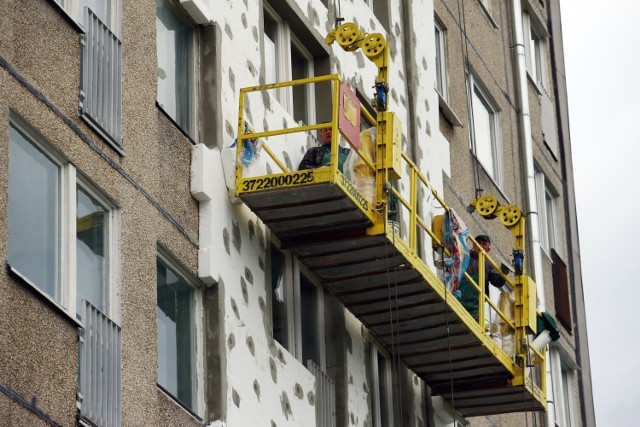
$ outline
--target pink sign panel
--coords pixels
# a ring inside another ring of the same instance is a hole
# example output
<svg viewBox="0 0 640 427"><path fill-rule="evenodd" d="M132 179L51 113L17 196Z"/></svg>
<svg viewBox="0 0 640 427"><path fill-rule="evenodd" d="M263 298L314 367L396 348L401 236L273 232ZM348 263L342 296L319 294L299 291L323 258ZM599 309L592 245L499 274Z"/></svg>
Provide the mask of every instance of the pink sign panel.
<svg viewBox="0 0 640 427"><path fill-rule="evenodd" d="M342 83L340 87L339 102L339 110L338 114L339 118L338 125L340 131L345 137L356 149L360 149L360 125L361 117L360 113L361 107L360 102L356 95L350 88L347 83Z"/></svg>

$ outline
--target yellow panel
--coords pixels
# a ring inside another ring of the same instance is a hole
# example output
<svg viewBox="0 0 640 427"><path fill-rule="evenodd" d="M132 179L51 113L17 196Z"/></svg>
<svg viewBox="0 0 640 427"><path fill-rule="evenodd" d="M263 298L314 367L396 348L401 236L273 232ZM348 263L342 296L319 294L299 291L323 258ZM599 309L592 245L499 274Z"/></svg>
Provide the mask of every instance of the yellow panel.
<svg viewBox="0 0 640 427"><path fill-rule="evenodd" d="M536 283L528 276L523 276L522 281L523 290L522 291L522 298L523 296L522 307L523 312L522 315L523 323L521 326L525 327L528 334L536 334L537 324L537 310L536 306L537 302L536 293Z"/></svg>
<svg viewBox="0 0 640 427"><path fill-rule="evenodd" d="M400 121L395 113L387 111L383 113L384 122L386 123L385 128L384 140L386 144L386 154L385 152L386 163L385 167L388 169L389 179L401 179L401 157L402 129Z"/></svg>

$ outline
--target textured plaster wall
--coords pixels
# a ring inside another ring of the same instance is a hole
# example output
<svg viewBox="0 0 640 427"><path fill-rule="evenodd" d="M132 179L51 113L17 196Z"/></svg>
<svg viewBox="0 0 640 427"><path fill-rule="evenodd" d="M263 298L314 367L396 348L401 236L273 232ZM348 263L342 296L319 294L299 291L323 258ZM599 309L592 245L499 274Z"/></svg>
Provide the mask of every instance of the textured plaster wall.
<svg viewBox="0 0 640 427"><path fill-rule="evenodd" d="M466 211L466 207L476 197L475 188L481 188L484 194L494 194L502 204L516 204L524 207L518 121L515 108L516 102L511 46L513 42L509 30L511 23L508 2L493 2L491 21L478 1L469 2L444 1L434 2L436 14L443 24L446 30L449 88L449 104L462 123L462 127L453 127L440 121L442 131L450 142L451 152L451 172L445 179L445 198L470 228L473 235L489 233L493 242L491 256L510 261L513 242L512 234L497 221L488 221L475 214L470 216ZM480 164L476 162L469 145L469 115L466 91L465 54L478 82L500 112L499 131L502 141L502 167L503 185L499 188ZM461 29L466 29L467 35L466 41L461 34Z"/></svg>
<svg viewBox="0 0 640 427"><path fill-rule="evenodd" d="M18 115L40 136L42 141L67 159L105 195L120 210L119 247L120 276L115 284L119 300L114 314L123 331L122 378L123 425L199 425L198 421L157 389L156 288L156 258L158 244L195 276L197 271L198 205L189 192L191 144L155 106L156 65L155 60L155 0L124 1L123 126L125 156L120 156L78 117L80 37L77 26L62 18L63 14L53 2L34 0L20 2L6 0L1 7L6 11L0 18L0 56L59 110L57 114L5 71L0 68L0 152L2 160L0 171L0 207L7 212L7 175L9 110ZM62 425L73 425L76 411L77 364L76 325L49 304L43 304L34 293L3 274L0 278L0 323L11 327L2 327L1 343L12 343L0 346L0 379L29 399L35 397L38 405ZM6 214L0 216L0 254L5 261L7 253ZM10 411L17 425L32 425L23 419L19 408L3 403L3 412ZM153 199L180 228L172 223L148 198ZM77 133L63 121L70 120L77 128ZM205 388L200 377L200 390Z"/></svg>
<svg viewBox="0 0 640 427"><path fill-rule="evenodd" d="M265 253L269 239L269 231L244 205L231 203L225 183L232 184L234 164L224 148L231 146L237 133L238 97L240 88L264 83L261 48L261 2L253 0L225 3L224 13L212 13L215 5L203 1L205 13L209 8L211 21L221 29L220 52L222 63L220 92L223 129L222 141L205 141L207 146L224 147L218 150L197 146L193 151L192 192L200 203L200 230L199 273L202 280L224 289L222 306L225 381L222 385L223 417L229 425L315 426L314 378L294 356L272 339L269 283L266 279ZM399 1L391 1L391 33L387 34L382 25L362 1L343 3L342 14L346 20L356 22L366 32L382 32L391 44L390 88L390 106L403 122L403 147L407 152L415 151L417 162L439 171L448 165L448 148L444 137L433 135L437 129L437 100L432 89L434 80L431 64L433 55L433 29L431 21L415 17L410 38L405 40L401 24L403 10ZM344 312L344 341L335 347L344 348L345 354L335 357L346 362L344 377L334 378L344 397L338 425L371 426L366 360L367 332L356 318ZM378 69L360 53L347 53L335 45L325 48L332 59L332 72L336 72L368 98ZM257 94L247 96L246 117L257 131L295 126L293 119L282 107L273 94ZM333 25L333 10L329 11L319 0L309 1L286 1L287 5L312 33L318 45ZM283 158L288 168L295 169L307 147L315 143L312 136L307 137L297 134L269 141L270 147ZM418 408L424 405L423 383L413 377L404 388L409 395L405 407ZM419 45L419 66L412 70L412 80L408 82L403 53L407 43ZM276 167L263 156L245 173L259 175L275 171ZM429 15L432 9L428 1L410 2L408 15L420 11L421 16ZM410 425L427 425L422 410L406 416ZM441 171L430 175L438 191L442 190ZM416 104L418 114L409 114L409 106ZM270 3L278 10L277 3Z"/></svg>

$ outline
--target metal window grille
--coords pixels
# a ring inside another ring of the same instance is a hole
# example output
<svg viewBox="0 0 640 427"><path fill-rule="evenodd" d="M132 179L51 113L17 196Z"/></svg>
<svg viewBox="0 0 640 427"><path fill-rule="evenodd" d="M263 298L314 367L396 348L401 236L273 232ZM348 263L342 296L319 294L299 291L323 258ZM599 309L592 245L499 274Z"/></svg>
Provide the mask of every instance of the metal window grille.
<svg viewBox="0 0 640 427"><path fill-rule="evenodd" d="M86 33L83 47L82 72L81 113L103 136L120 146L121 144L122 82L121 74L122 68L122 43L97 16L87 6L84 12Z"/></svg>
<svg viewBox="0 0 640 427"><path fill-rule="evenodd" d="M80 331L81 340L80 345L80 412L81 418L101 427L120 427L121 423L121 328L87 301L83 300L83 321L84 327Z"/></svg>
<svg viewBox="0 0 640 427"><path fill-rule="evenodd" d="M307 360L307 366L316 379L316 415L317 425L321 427L336 427L335 385L333 380L317 365L311 360Z"/></svg>

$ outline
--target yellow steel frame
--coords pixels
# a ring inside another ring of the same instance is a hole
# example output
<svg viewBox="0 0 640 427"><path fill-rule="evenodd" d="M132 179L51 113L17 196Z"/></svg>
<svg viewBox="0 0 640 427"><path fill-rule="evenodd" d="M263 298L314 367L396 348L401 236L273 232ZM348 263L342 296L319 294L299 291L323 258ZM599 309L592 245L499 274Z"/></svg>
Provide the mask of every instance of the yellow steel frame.
<svg viewBox="0 0 640 427"><path fill-rule="evenodd" d="M444 201L431 186L426 178L412 160L403 151L396 155L386 147L393 133L396 119L390 112L378 111L375 118L362 108L362 113L366 119L378 127L375 165L365 157L361 157L375 175L376 189L376 201L365 207L359 202L363 197L338 169L338 104L340 77L335 74L328 76L309 78L241 89L239 105L237 159L239 159L244 140L301 132L305 132L332 127L331 164L329 168L321 168L308 171L289 171L264 142L262 148L278 166L282 172L260 177L243 177L244 168L238 161L236 172L236 195L263 190L250 183L257 179L275 179L278 188L294 187L329 182L339 185L350 198L366 213L373 225L367 232L373 235L385 233L387 237L403 255L458 316L478 339L512 375L511 385L525 387L542 406L546 408L546 391L545 374L541 375L539 387L526 374L526 361L522 356L530 319L530 301L524 301L531 297L529 284L519 276L513 281L501 273L496 263L480 248L479 253L479 275L477 284L467 276L479 292L479 319L474 319L417 254L418 229L429 235L436 246L442 246L440 239L419 214L418 197L420 186L425 186L445 210L450 210ZM333 81L332 121L327 123L261 132L251 131L245 134L245 97L248 93L319 82ZM516 290L516 321L512 322L485 294L484 289L484 272L485 258ZM484 322L484 305L485 301L516 333L518 364L486 334ZM364 47L363 41L380 41L377 34L373 38L363 33L353 24L345 24L329 34L325 40L329 43L336 39L345 50L351 51ZM405 241L386 225L388 199L392 194L407 212L409 217L408 241ZM501 220L505 225L510 224L516 240L515 247L524 250L524 221L518 211L508 207L502 214ZM379 68L378 81L387 82L388 49L385 41L364 52ZM394 188L385 188L389 178L398 179L402 170L408 171L409 183L408 200ZM529 348L541 362L541 369L544 374L545 354ZM294 183L295 177L303 174L311 174L312 180ZM475 203L486 208L487 204L476 199Z"/></svg>
<svg viewBox="0 0 640 427"><path fill-rule="evenodd" d="M377 200L370 204L360 192L338 169L339 131L338 125L339 105L338 101L340 85L342 81L337 74L249 87L240 89L239 111L237 131L238 139L236 150L236 196L268 189L295 187L331 182L341 187L346 195L364 212L373 224L372 229L383 230L384 224ZM248 93L271 90L286 87L320 83L332 82L332 120L328 123L323 123L257 132L252 129L245 133L245 99ZM290 171L283 162L270 148L268 144L264 139L274 136L314 131L330 127L332 131L331 154L331 163L329 167L298 171ZM244 176L245 169L239 160L242 152L244 140L263 139L261 148L278 167L281 171L274 174L248 177ZM376 177L376 166L364 156L361 157ZM370 114L363 110L368 120L373 120ZM353 150L358 151L355 147L349 147Z"/></svg>
<svg viewBox="0 0 640 427"><path fill-rule="evenodd" d="M471 204L480 215L487 219L499 218L501 223L511 231L514 237L514 253L519 252L523 255L521 271L516 274L514 282L509 281L515 291L515 333L516 355L522 374L514 378L512 382L515 385L531 386L532 393L536 397L540 396L545 397L546 385L546 375L544 374L546 366L546 349L539 352L528 345L528 335L536 333L536 318L539 314L536 309L536 286L532 279L526 275L526 262L524 257L525 243L525 219L519 207L512 205L501 206L493 195L485 195L474 200ZM526 367L532 360L541 365L541 389L536 388L530 379L526 377ZM484 271L479 276L479 283L484 283ZM491 262L496 271L500 271L497 265ZM479 271L484 269L484 263L480 263ZM480 246L480 252L486 255ZM535 357L531 358L531 352Z"/></svg>

